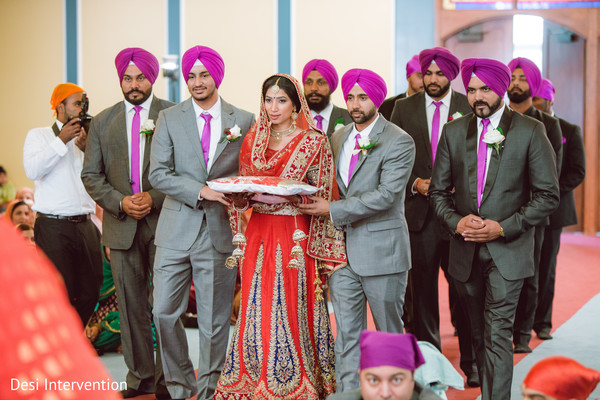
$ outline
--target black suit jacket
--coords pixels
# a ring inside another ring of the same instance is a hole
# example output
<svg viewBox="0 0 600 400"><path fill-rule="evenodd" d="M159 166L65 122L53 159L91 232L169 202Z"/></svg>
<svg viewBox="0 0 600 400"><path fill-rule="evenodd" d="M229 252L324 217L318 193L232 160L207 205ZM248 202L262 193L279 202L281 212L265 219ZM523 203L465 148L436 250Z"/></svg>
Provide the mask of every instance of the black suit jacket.
<svg viewBox="0 0 600 400"><path fill-rule="evenodd" d="M563 140L563 144L562 148L563 152L561 171L559 180L560 194L560 203L558 208L550 217L550 223L549 228L555 229L571 225L577 224L577 216L573 191L585 179L585 152L580 127L570 123L562 118L558 118L560 124Z"/></svg>
<svg viewBox="0 0 600 400"><path fill-rule="evenodd" d="M432 176L432 158L425 102L425 92L421 92L396 101L391 121L407 132L414 139L416 150L415 161L407 187L406 200L406 218L410 231L420 231L429 215L433 215L428 199L421 195L412 193L412 185L417 178L428 178ZM458 111L465 115L472 112L466 96L452 90L449 112L449 117Z"/></svg>
<svg viewBox="0 0 600 400"><path fill-rule="evenodd" d="M405 98L407 97L407 93L405 92L395 96L391 97L385 100L379 108L379 112L389 121L391 118L392 112L396 101L400 99Z"/></svg>
<svg viewBox="0 0 600 400"><path fill-rule="evenodd" d="M347 110L343 108L333 105L333 109L330 118L328 128L326 134L330 141L335 128L336 122L340 118L344 120L344 126L352 122L352 120Z"/></svg>
<svg viewBox="0 0 600 400"><path fill-rule="evenodd" d="M555 168L554 153L541 123L531 118L505 108L499 125L505 137L498 151L492 150L486 181L480 208L477 207L477 117L473 114L457 119L444 126L438 148L429 192L431 201L436 213L454 235L450 240L449 274L461 282L466 282L471 274L473 259L477 245L463 240L462 236L455 234L458 223L464 216L472 214L499 222L505 233L504 237L485 243L499 271L506 280L522 279L534 275L533 253L534 236L532 228L544 220L557 208L559 201L558 176Z"/></svg>

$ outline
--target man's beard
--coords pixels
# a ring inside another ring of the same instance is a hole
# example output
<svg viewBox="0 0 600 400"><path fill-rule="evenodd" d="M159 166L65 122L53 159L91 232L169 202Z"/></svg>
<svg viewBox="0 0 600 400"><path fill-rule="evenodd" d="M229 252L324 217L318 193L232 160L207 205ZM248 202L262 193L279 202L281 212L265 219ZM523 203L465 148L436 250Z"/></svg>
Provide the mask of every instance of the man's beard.
<svg viewBox="0 0 600 400"><path fill-rule="evenodd" d="M360 110L355 109L350 112L351 117L355 124L361 124L366 122L370 120L375 116L377 112L377 108L373 108L372 110L367 113L364 112ZM355 118L351 115L357 111L361 113L359 117Z"/></svg>
<svg viewBox="0 0 600 400"><path fill-rule="evenodd" d="M483 118L488 118L489 116L494 114L500 107L502 101L502 97L499 97L496 102L491 105L485 101L482 101L484 100L474 102L473 106L471 107L473 111L478 117ZM481 112L476 111L477 109L475 108L479 105L484 105L488 107L488 111L486 112L485 110Z"/></svg>
<svg viewBox="0 0 600 400"><path fill-rule="evenodd" d="M444 96L448 91L450 87L450 81L446 86L442 87L436 84L432 83L428 85L424 85L425 90L426 92L430 97L437 98ZM436 86L433 89L432 86ZM440 88L439 90L437 89Z"/></svg>
<svg viewBox="0 0 600 400"><path fill-rule="evenodd" d="M130 103L136 106L140 105L146 101L149 97L151 93L151 87L150 89L147 93L141 90L134 89L124 94L125 99ZM135 93L137 93L143 95L140 97L135 99L130 96Z"/></svg>
<svg viewBox="0 0 600 400"><path fill-rule="evenodd" d="M326 96L316 93L311 93L306 95L305 95L309 108L314 111L318 113L322 111L329 104L330 100L330 94Z"/></svg>
<svg viewBox="0 0 600 400"><path fill-rule="evenodd" d="M518 104L523 102L527 100L527 99L531 97L531 93L530 89L525 90L527 91L523 91L520 89L515 87L507 93L509 100L514 103Z"/></svg>

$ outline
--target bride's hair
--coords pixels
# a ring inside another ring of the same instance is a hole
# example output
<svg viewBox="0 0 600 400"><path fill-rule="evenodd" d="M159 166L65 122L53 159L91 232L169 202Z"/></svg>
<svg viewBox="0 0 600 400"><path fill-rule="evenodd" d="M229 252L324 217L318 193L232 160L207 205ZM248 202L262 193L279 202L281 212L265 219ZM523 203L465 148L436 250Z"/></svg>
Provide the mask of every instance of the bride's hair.
<svg viewBox="0 0 600 400"><path fill-rule="evenodd" d="M287 78L283 76L277 75L273 75L266 80L263 84L262 91L263 100L268 89L277 84L280 88L284 90L287 95L291 100L294 104L296 112L300 112L301 108L301 103L295 85Z"/></svg>

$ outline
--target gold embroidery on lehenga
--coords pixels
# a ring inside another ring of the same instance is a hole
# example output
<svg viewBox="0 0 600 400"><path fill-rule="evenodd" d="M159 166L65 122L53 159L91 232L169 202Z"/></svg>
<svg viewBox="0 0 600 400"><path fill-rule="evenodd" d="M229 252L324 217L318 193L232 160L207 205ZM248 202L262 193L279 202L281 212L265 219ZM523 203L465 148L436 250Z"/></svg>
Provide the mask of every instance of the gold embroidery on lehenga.
<svg viewBox="0 0 600 400"><path fill-rule="evenodd" d="M303 254L297 257L300 264L298 271L298 299L297 310L298 316L299 338L301 356L306 374L313 385L316 385L314 373L315 371L315 360L313 347L309 327L308 325L309 321L307 312L308 308L307 278L307 274L304 255Z"/></svg>
<svg viewBox="0 0 600 400"><path fill-rule="evenodd" d="M273 393L277 395L284 396L294 391L300 383L301 375L301 368L299 364L298 355L293 340L289 324L289 320L283 274L282 257L281 245L278 243L277 247L275 264L276 270L274 282L271 314L269 350L267 369L267 381L268 389Z"/></svg>
<svg viewBox="0 0 600 400"><path fill-rule="evenodd" d="M250 377L255 383L259 381L262 372L263 354L261 331L262 307L261 301L262 285L262 270L264 259L264 251L263 244L261 243L256 261L254 273L250 289L246 311L246 322L243 337L243 356L244 364Z"/></svg>
<svg viewBox="0 0 600 400"><path fill-rule="evenodd" d="M315 300L315 308L313 329L314 329L316 351L315 352L318 366L316 375L320 380L316 386L321 398L325 398L336 390L335 374L334 369L335 362L334 341L333 335L330 326L329 316L325 302L322 298Z"/></svg>

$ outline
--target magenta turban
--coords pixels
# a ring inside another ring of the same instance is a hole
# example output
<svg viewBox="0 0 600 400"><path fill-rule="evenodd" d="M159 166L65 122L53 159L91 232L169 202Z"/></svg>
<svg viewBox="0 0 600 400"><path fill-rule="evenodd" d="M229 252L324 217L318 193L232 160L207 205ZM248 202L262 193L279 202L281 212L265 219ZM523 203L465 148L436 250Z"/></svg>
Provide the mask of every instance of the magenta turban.
<svg viewBox="0 0 600 400"><path fill-rule="evenodd" d="M141 48L126 48L117 54L115 60L115 64L120 81L122 80L126 70L130 63L133 62L137 67L152 84L155 82L159 72L159 63L155 56L149 52Z"/></svg>
<svg viewBox="0 0 600 400"><path fill-rule="evenodd" d="M421 70L421 68L419 62L419 55L415 55L407 62L406 67L406 78L409 78L412 74Z"/></svg>
<svg viewBox="0 0 600 400"><path fill-rule="evenodd" d="M549 100L553 102L554 101L555 89L551 81L545 78L543 78L537 92L535 96L543 98Z"/></svg>
<svg viewBox="0 0 600 400"><path fill-rule="evenodd" d="M346 99L348 94L352 89L355 84L359 85L369 97L378 109L383 102L387 93L386 83L378 74L366 69L351 69L344 74L341 81L344 98Z"/></svg>
<svg viewBox="0 0 600 400"><path fill-rule="evenodd" d="M360 370L376 367L385 366L391 366L409 370L414 372L418 367L425 363L424 357L422 355L415 336L411 334L402 334L377 331L368 331L366 330L361 333L360 342Z"/></svg>
<svg viewBox="0 0 600 400"><path fill-rule="evenodd" d="M185 52L181 60L183 78L187 82L189 73L197 59L200 60L210 74L214 81L218 89L224 77L225 68L223 60L217 51L205 46L194 46Z"/></svg>
<svg viewBox="0 0 600 400"><path fill-rule="evenodd" d="M337 71L331 63L326 60L322 59L313 59L307 63L304 67L302 75L302 79L303 83L305 82L307 77L313 69L321 74L329 86L331 94L334 92L338 85L338 78Z"/></svg>
<svg viewBox="0 0 600 400"><path fill-rule="evenodd" d="M503 97L511 81L511 75L510 71L506 65L496 60L480 58L469 58L462 61L461 66L461 73L464 86L466 91L468 92L468 86L473 74L474 74L498 96Z"/></svg>
<svg viewBox="0 0 600 400"><path fill-rule="evenodd" d="M526 77L530 90L532 98L537 92L541 83L542 78L541 73L539 69L534 62L524 57L519 57L512 60L507 64L512 74L516 68L520 67L523 71Z"/></svg>
<svg viewBox="0 0 600 400"><path fill-rule="evenodd" d="M422 50L419 54L419 62L421 71L424 77L432 61L434 61L449 81L451 81L455 79L459 72L460 60L445 48L441 47L433 47L435 48Z"/></svg>

